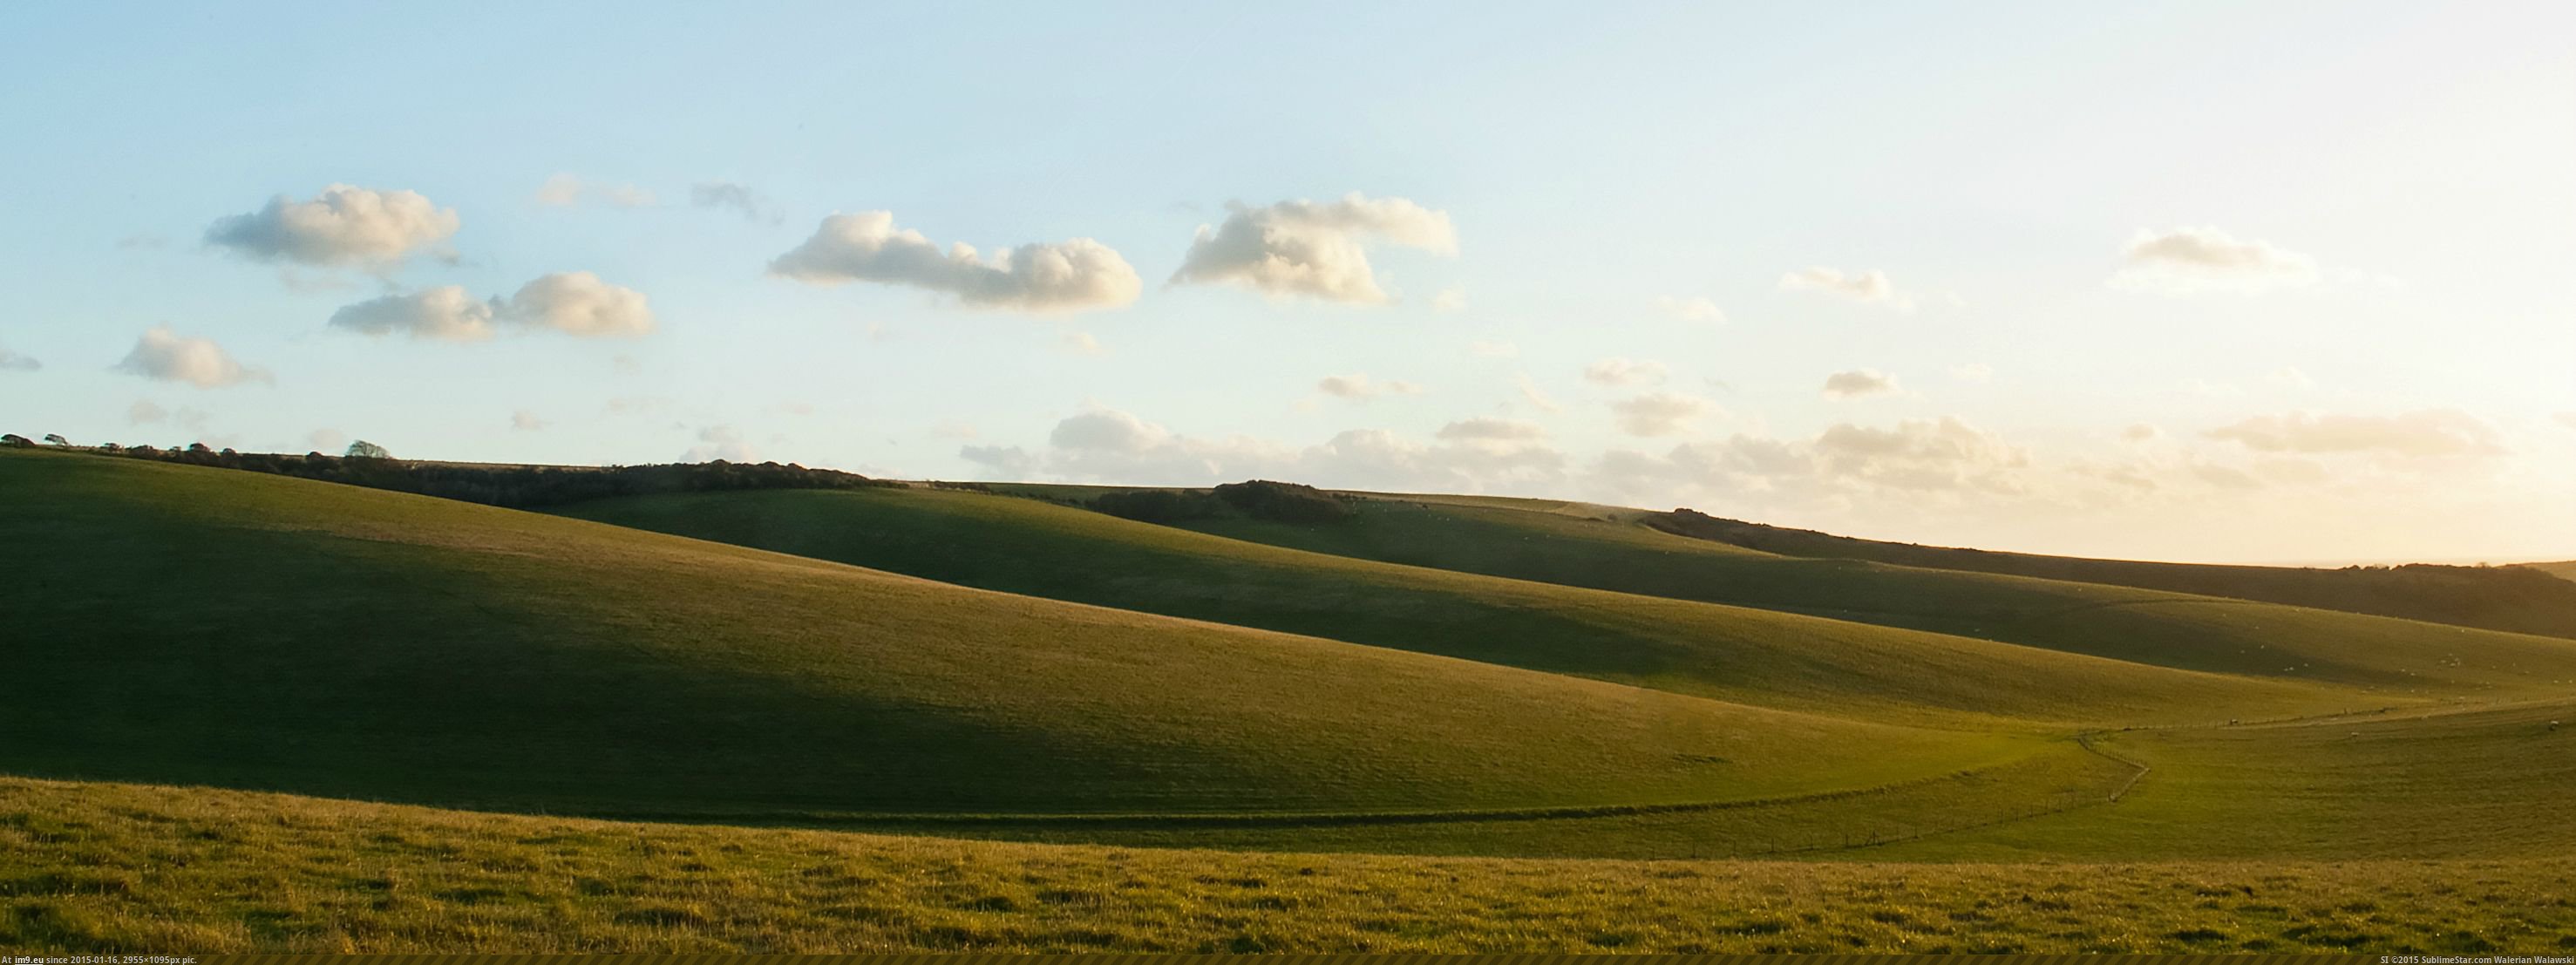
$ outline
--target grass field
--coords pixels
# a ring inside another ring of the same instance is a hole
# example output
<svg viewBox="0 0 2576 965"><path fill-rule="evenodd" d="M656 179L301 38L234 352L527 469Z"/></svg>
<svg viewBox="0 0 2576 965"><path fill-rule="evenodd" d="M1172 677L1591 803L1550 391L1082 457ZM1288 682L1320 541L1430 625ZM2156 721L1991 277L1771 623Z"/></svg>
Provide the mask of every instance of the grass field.
<svg viewBox="0 0 2576 965"><path fill-rule="evenodd" d="M1927 951L2558 951L2576 946L2565 860L2575 855L2576 640L2100 584L1775 554L1652 530L1642 510L1460 497L1368 497L1343 521L1298 527L1234 517L1157 527L1040 499L925 488L730 491L599 500L540 514L245 472L69 453L0 451L2 679L36 681L1 707L0 946L71 950Z"/></svg>
<svg viewBox="0 0 2576 965"><path fill-rule="evenodd" d="M2576 864L2558 860L2168 862L2101 865L1508 860L1056 846L479 814L249 793L0 778L0 948L90 952L755 952L1002 951L1063 952L2161 952L2562 953L2576 946Z"/></svg>

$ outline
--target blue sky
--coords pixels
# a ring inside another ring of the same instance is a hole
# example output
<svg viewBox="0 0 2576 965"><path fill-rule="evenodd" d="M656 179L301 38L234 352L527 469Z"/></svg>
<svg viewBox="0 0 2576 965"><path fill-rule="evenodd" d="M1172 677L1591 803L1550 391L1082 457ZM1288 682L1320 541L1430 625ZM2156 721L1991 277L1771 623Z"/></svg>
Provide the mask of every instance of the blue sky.
<svg viewBox="0 0 2576 965"><path fill-rule="evenodd" d="M0 277L18 297L0 323L0 404L12 432L298 451L363 437L419 458L598 463L746 456L905 476L1201 484L1258 475L1358 488L1482 491L1672 506L1897 539L2186 560L2576 557L2576 291L2565 280L2576 243L2576 9L2560 4L2153 4L1554 5L1425 3L1256 9L1244 5L226 6L19 5L0 12L0 114L14 177L0 204ZM1133 271L1133 293L981 304L953 284L871 263L832 285L770 271L834 215L883 211L939 249L1097 244ZM456 226L387 258L312 262L207 238L218 220L316 200L330 186L416 194ZM329 324L343 307L450 287L489 309L492 337L465 341ZM575 331L522 286L576 272L649 301L641 335ZM119 367L153 328L211 342L253 376L203 388L172 367ZM1237 216L1274 256L1171 284L1201 230ZM1354 266L1389 300L1283 283L1280 269ZM749 193L751 209L694 203L716 184ZM1454 247L1395 237L1444 229Z"/></svg>

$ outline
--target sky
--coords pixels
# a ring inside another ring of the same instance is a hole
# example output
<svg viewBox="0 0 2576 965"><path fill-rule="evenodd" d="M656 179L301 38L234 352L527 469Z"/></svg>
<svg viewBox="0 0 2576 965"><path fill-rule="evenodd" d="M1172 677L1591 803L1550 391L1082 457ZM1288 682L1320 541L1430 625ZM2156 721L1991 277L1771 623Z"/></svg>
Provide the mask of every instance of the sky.
<svg viewBox="0 0 2576 965"><path fill-rule="evenodd" d="M0 201L0 430L97 442L331 452L364 438L407 458L589 464L766 459L908 478L1196 485L1263 477L1338 488L1521 495L1670 508L1903 541L2131 558L2316 563L2576 558L2576 4L2169 3L1425 4L12 5L0 10L0 122L11 175Z"/></svg>

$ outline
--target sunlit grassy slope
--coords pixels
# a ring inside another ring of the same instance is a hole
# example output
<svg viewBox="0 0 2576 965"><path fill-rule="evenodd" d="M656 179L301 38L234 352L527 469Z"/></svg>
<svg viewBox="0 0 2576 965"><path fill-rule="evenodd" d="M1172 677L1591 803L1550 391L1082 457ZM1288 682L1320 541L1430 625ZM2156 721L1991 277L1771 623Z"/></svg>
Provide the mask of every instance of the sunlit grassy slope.
<svg viewBox="0 0 2576 965"><path fill-rule="evenodd" d="M1712 801L1877 786L2010 761L2035 749L2025 738L1915 729L1752 707L1440 657L977 591L834 564L529 513L248 473L77 455L0 452L0 603L9 631L0 648L0 770L25 774L222 785L477 806L627 814L1368 812Z"/></svg>
<svg viewBox="0 0 2576 965"><path fill-rule="evenodd" d="M2521 856L2576 853L2576 823L2569 820L2576 789L2576 701L2564 700L2418 716L2401 712L2297 723L2114 733L2095 739L2108 752L2153 767L2115 806L2068 810L2043 817L1853 853L1871 859L2013 860L2040 856L2053 860L2128 860L2143 855L2189 858Z"/></svg>
<svg viewBox="0 0 2576 965"><path fill-rule="evenodd" d="M2539 570L2566 580L2576 581L2576 561L2566 561L2564 562L2521 564Z"/></svg>
<svg viewBox="0 0 2576 965"><path fill-rule="evenodd" d="M2396 697L2553 688L2576 679L2576 644L2566 640L2308 608L2079 582L1901 566L1865 560L1782 556L1660 532L1641 525L1639 511L1540 501L1430 497L1368 497L1351 502L1356 514L1337 523L1301 526L1239 518L1192 521L1189 527L1218 535L1351 557L1676 598L1812 613L1860 622L1921 628L2156 665L2263 677L2330 682Z"/></svg>
<svg viewBox="0 0 2576 965"><path fill-rule="evenodd" d="M2556 856L2493 860L1976 865L1548 861L1070 847L480 814L237 792L0 778L0 945L23 953L900 951L1165 952L1866 952L2007 951L2485 953L2565 954L2576 945L2576 867Z"/></svg>
<svg viewBox="0 0 2576 965"><path fill-rule="evenodd" d="M2576 675L2576 642L2123 588L1762 555L1582 516L1368 501L1354 518L1311 527L1239 522L1217 527L1240 540L1130 521L1043 501L977 493L915 490L727 492L604 500L566 508L572 515L1003 590L1300 633L1785 707L1895 719L1928 719L1942 713L2101 723L2198 722L2342 711L2452 695L2551 693ZM1851 620L1704 603L1699 599L1801 609ZM1883 623L1936 625L1957 633L1920 632ZM1255 540L1314 547L1311 553Z"/></svg>
<svg viewBox="0 0 2576 965"><path fill-rule="evenodd" d="M2079 558L1866 540L1677 511L1644 517L1650 525L1684 535L1789 556L1867 560L1901 565L2097 583L2254 600L2525 633L2576 638L2576 587L2533 579L2510 567L2424 566L2331 568L2196 564Z"/></svg>

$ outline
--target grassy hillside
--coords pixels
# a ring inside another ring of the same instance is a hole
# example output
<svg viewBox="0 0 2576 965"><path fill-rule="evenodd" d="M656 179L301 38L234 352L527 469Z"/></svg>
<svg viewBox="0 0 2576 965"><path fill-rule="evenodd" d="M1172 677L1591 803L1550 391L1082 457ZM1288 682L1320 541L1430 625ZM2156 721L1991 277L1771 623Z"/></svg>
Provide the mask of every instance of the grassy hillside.
<svg viewBox="0 0 2576 965"><path fill-rule="evenodd" d="M1237 539L1130 521L1036 500L929 489L681 495L587 502L564 511L590 519L829 559L970 585L1415 650L1777 706L1909 720L1944 711L2117 725L2301 715L2386 705L2434 696L2551 693L2576 676L2576 642L2123 588L1757 554L1581 516L1369 499L1347 520L1315 527L1230 519L1196 524ZM1694 600L1811 610L1854 619L1826 619ZM1886 624L1931 625L1957 634L1913 632Z"/></svg>
<svg viewBox="0 0 2576 965"><path fill-rule="evenodd" d="M2114 807L2075 810L1868 851L1872 859L2017 860L2038 857L2073 860L2128 859L2150 854L2176 858L2497 857L2576 853L2576 825L2567 820L2569 795L2576 792L2576 700L2419 716L2402 713L2283 724L2115 733L2098 740L2107 751L2153 767Z"/></svg>
<svg viewBox="0 0 2576 965"><path fill-rule="evenodd" d="M43 953L294 952L837 952L932 951L1135 952L2287 952L2564 954L2576 945L2576 866L2554 858L2464 861L1958 865L1553 861L1236 853L1029 845L493 815L223 791L0 778L0 947Z"/></svg>
<svg viewBox="0 0 2576 965"><path fill-rule="evenodd" d="M1917 628L2177 668L2338 684L2393 697L2554 688L2576 678L2576 645L2564 640L2313 609L2087 583L1900 566L1863 560L1782 556L1665 533L1635 523L1636 512L1536 501L1366 496L1353 502L1354 516L1325 526L1297 526L1240 518L1193 521L1189 528L1240 539L1360 558L1643 594L1824 615L1850 621Z"/></svg>
<svg viewBox="0 0 2576 965"><path fill-rule="evenodd" d="M693 494L596 501L562 510L582 518L827 559L973 586L1345 640L1771 706L1902 721L1995 727L1997 717L2120 724L2291 715L2347 709L2372 696L2305 680L2222 676L1860 623L1399 565L1280 548L1141 523L1030 499L916 489ZM2576 677L2576 644L2547 640L2556 649L2530 661ZM1686 559L1693 542L1645 532L1684 549ZM2483 662L2460 674L2485 674Z"/></svg>
<svg viewBox="0 0 2576 965"><path fill-rule="evenodd" d="M55 453L0 452L0 605L12 631L0 651L0 679L42 682L0 702L0 770L26 774L210 784L502 808L717 815L792 812L1366 812L1608 805L1738 799L1873 786L2009 761L2033 748L2015 737L1926 731L1751 707L1436 657L971 590L833 564L527 513L273 476Z"/></svg>
<svg viewBox="0 0 2576 965"><path fill-rule="evenodd" d="M1658 529L1744 548L1790 556L1866 560L1900 565L2096 583L2270 602L2525 633L2576 638L2576 587L2537 579L2513 567L2474 567L2420 564L2391 567L2316 568L2194 564L2077 558L1873 541L1707 516L1686 510L1648 515L1645 521Z"/></svg>
<svg viewBox="0 0 2576 965"><path fill-rule="evenodd" d="M2538 570L2566 580L2576 581L2576 561L2565 562L2520 564L2525 567Z"/></svg>

